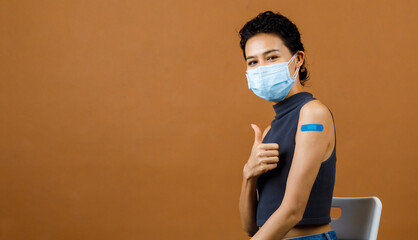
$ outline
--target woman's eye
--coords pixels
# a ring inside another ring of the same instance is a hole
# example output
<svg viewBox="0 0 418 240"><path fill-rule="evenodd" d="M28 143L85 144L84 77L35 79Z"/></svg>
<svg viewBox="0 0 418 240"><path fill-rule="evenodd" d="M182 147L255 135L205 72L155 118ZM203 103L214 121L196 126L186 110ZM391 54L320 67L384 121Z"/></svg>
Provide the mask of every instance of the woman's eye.
<svg viewBox="0 0 418 240"><path fill-rule="evenodd" d="M268 60L272 60L277 58L277 56L272 56L268 57Z"/></svg>
<svg viewBox="0 0 418 240"><path fill-rule="evenodd" d="M254 65L255 63L256 65L256 61L251 61L247 64L250 66Z"/></svg>

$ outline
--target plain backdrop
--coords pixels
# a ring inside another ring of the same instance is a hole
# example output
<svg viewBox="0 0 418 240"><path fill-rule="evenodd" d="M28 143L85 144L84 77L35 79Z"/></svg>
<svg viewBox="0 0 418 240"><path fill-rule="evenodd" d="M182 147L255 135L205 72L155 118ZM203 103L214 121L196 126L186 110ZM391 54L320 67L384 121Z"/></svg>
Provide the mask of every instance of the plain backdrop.
<svg viewBox="0 0 418 240"><path fill-rule="evenodd" d="M321 0L311 1L255 1L223 0L203 1L181 0L172 1L98 0L0 0L0 239L249 239L241 228L238 207L243 167L249 156L254 137L251 122L263 129L274 119L273 104L257 97L249 90L245 76L245 63L239 45L238 31L249 20L264 10L280 11L299 27L305 48L307 67L312 75L305 89L330 108L334 116L337 136L337 168L334 196L346 197L377 196L384 203L378 239L410 239L417 226L417 114L417 1L367 1L358 0L342 1Z"/></svg>

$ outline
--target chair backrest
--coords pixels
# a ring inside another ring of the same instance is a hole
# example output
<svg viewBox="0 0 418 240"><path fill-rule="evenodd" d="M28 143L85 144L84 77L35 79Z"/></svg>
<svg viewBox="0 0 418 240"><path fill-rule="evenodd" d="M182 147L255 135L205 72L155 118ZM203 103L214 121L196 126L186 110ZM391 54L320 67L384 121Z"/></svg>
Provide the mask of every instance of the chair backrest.
<svg viewBox="0 0 418 240"><path fill-rule="evenodd" d="M371 197L333 197L332 202L332 207L337 207L341 208L341 214L339 218L332 218L330 223L331 227L336 233L338 239L343 240L347 239L354 240L376 240L379 226L382 208L382 204L379 198L373 196Z"/></svg>

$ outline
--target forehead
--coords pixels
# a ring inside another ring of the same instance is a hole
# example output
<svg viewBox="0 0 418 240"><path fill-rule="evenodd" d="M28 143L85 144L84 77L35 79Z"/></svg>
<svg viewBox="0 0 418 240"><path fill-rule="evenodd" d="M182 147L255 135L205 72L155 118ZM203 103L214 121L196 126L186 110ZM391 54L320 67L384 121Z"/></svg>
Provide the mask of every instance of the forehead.
<svg viewBox="0 0 418 240"><path fill-rule="evenodd" d="M259 33L248 39L248 40L245 46L245 50L246 56L253 56L260 55L264 52L273 49L277 49L281 52L288 51L287 47L284 44L280 37L275 34L267 33Z"/></svg>

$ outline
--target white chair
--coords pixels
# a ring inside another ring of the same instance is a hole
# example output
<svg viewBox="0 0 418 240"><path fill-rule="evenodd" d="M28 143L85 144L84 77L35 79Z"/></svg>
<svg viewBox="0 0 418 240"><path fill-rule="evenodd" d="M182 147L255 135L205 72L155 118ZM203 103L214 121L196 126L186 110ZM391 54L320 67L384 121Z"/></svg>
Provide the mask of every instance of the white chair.
<svg viewBox="0 0 418 240"><path fill-rule="evenodd" d="M331 227L336 233L338 240L376 240L379 226L382 208L382 204L378 197L373 196L371 197L333 197L332 202L332 207L337 207L341 208L341 214L339 218L332 218L330 223Z"/></svg>

